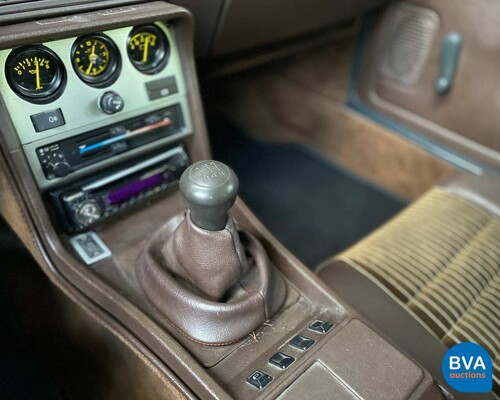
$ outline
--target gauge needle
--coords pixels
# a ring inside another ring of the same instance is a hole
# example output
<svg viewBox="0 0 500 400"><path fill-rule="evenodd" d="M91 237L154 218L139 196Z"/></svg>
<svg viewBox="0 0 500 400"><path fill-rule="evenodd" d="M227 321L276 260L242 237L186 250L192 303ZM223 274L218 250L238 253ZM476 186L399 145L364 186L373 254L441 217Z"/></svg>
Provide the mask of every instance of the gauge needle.
<svg viewBox="0 0 500 400"><path fill-rule="evenodd" d="M144 50L142 62L144 63L147 62L148 58L149 42L150 37L146 37L144 46Z"/></svg>
<svg viewBox="0 0 500 400"><path fill-rule="evenodd" d="M42 89L42 87L40 81L40 80L39 62L37 58L35 58L35 63L36 85L36 90L38 90Z"/></svg>
<svg viewBox="0 0 500 400"><path fill-rule="evenodd" d="M92 46L91 52L89 56L90 63L88 68L86 72L87 75L91 73L90 72L94 63L95 55L95 46L96 45Z"/></svg>

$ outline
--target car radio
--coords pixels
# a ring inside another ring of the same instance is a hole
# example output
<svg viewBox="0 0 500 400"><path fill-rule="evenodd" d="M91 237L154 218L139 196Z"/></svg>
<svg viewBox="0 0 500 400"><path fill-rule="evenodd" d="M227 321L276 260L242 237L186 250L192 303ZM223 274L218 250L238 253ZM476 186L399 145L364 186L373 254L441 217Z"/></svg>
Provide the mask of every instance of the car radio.
<svg viewBox="0 0 500 400"><path fill-rule="evenodd" d="M138 162L134 161L111 173L105 174L96 179L80 182L50 193L54 206L66 232L74 232L79 231L91 225L169 188L177 183L182 173L190 163L183 146L177 146Z"/></svg>

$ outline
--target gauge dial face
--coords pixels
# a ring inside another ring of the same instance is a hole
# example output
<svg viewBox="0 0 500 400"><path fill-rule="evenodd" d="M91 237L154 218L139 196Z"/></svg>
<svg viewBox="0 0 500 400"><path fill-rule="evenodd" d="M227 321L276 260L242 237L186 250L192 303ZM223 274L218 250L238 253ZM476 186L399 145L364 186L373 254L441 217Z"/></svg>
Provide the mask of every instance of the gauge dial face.
<svg viewBox="0 0 500 400"><path fill-rule="evenodd" d="M91 35L83 37L77 39L72 48L71 58L76 73L83 81L91 85L101 87L108 86L116 80L119 71L120 61L117 48L113 42L106 35Z"/></svg>
<svg viewBox="0 0 500 400"><path fill-rule="evenodd" d="M151 74L157 73L163 69L167 63L170 50L168 40L164 32L158 27L154 25L146 25L133 28L129 36L128 43L128 51L129 57L133 65L140 71L144 73Z"/></svg>
<svg viewBox="0 0 500 400"><path fill-rule="evenodd" d="M44 46L27 46L15 50L10 54L6 62L5 71L8 82L12 90L26 100L35 103L47 103L56 99L62 92L65 81L65 71L61 61L57 55L51 50Z"/></svg>

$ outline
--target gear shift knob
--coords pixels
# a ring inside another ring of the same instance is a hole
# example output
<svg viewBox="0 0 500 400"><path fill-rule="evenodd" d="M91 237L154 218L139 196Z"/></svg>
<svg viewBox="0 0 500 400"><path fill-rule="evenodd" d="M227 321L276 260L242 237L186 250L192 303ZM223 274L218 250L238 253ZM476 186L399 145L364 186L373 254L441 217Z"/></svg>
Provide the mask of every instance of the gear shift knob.
<svg viewBox="0 0 500 400"><path fill-rule="evenodd" d="M233 170L221 162L209 160L207 161L200 161L188 167L181 176L179 185L181 192L185 199L189 208L192 221L199 227L206 230L215 231L222 230L226 225L229 210L235 202L237 196L239 184L238 179Z"/></svg>

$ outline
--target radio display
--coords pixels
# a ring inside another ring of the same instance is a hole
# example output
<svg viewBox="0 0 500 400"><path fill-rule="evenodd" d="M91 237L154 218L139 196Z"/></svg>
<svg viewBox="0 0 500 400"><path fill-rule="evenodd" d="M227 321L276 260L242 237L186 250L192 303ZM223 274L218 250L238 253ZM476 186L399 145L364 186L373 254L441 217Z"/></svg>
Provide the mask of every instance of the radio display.
<svg viewBox="0 0 500 400"><path fill-rule="evenodd" d="M115 205L123 203L127 201L131 198L141 193L158 186L162 184L166 180L164 176L164 172L160 172L152 175L148 174L148 176L134 181L125 185L106 194L104 198L107 204L111 205Z"/></svg>

